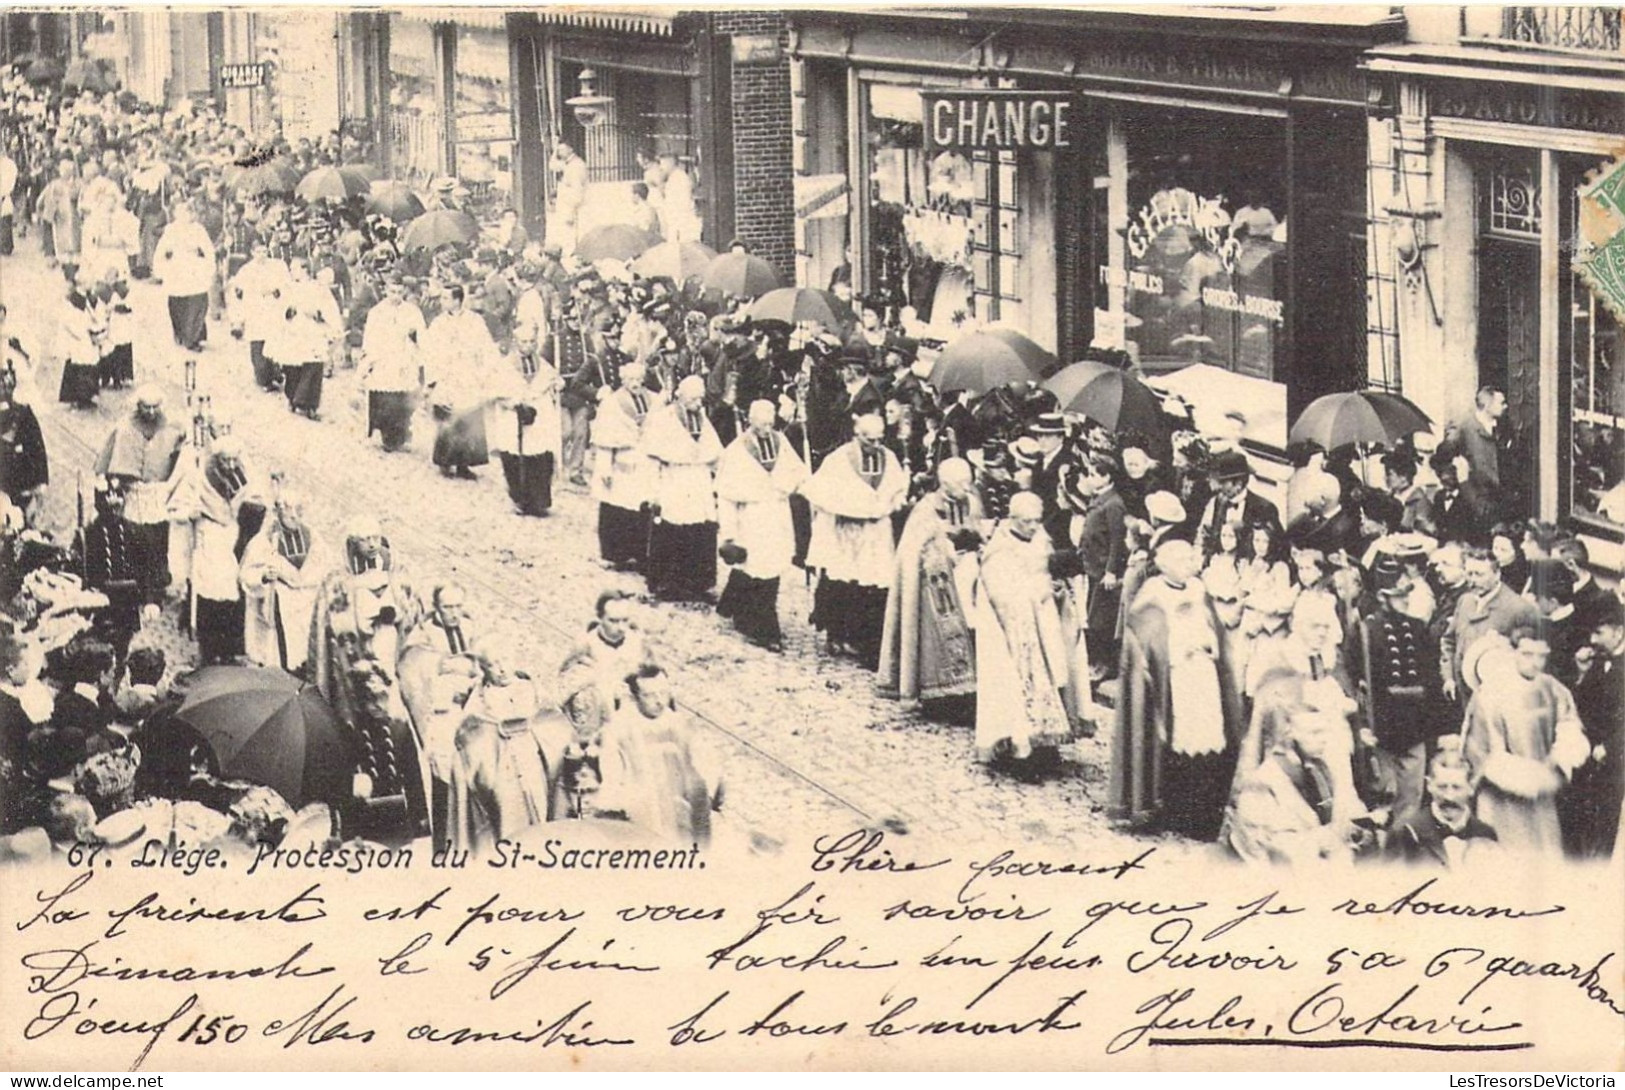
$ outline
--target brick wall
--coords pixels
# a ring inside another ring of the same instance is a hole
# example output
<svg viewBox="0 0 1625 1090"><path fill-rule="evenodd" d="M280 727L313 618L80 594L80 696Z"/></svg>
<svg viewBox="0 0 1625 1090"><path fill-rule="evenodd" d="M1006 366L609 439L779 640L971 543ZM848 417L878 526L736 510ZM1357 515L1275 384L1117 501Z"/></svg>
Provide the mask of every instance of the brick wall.
<svg viewBox="0 0 1625 1090"><path fill-rule="evenodd" d="M787 25L781 11L734 10L713 12L713 28L719 37L738 35L777 35L782 53L775 63L733 64L729 73L734 164L733 175L736 235L755 253L774 264L787 284L794 276L794 215L790 85ZM718 239L725 246L729 239Z"/></svg>

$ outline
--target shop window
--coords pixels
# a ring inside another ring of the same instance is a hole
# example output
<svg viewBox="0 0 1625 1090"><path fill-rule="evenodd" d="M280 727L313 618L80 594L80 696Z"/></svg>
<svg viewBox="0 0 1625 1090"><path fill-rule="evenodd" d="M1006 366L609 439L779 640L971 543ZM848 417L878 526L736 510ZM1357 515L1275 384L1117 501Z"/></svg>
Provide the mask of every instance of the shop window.
<svg viewBox="0 0 1625 1090"><path fill-rule="evenodd" d="M421 184L441 173L444 154L443 114L436 90L437 49L435 28L429 22L396 14L390 16L388 70L388 109L387 130L392 168L396 175L414 184Z"/></svg>
<svg viewBox="0 0 1625 1090"><path fill-rule="evenodd" d="M459 26L456 37L454 103L455 174L469 191L468 209L476 215L493 214L510 203L512 190L514 139L507 38L503 31Z"/></svg>
<svg viewBox="0 0 1625 1090"><path fill-rule="evenodd" d="M913 305L921 320L944 327L969 320L978 314L972 287L989 283L1000 252L984 243L997 234L996 182L990 161L971 162L958 152L946 151L928 157L925 149L923 104L918 87L871 82L865 85L864 133L868 203L864 290L895 306Z"/></svg>
<svg viewBox="0 0 1625 1090"><path fill-rule="evenodd" d="M1566 361L1569 368L1570 430L1568 477L1568 514L1577 520L1617 534L1625 531L1625 340L1620 321L1570 266L1566 271L1570 302L1566 327ZM1579 165L1567 172L1565 191L1575 195L1566 210L1565 235L1577 239L1578 206L1576 184L1583 175Z"/></svg>
<svg viewBox="0 0 1625 1090"><path fill-rule="evenodd" d="M1128 165L1126 221L1113 225L1123 239L1123 265L1101 269L1103 287L1122 289L1125 346L1148 372L1171 371L1201 363L1273 381L1285 326L1286 225L1285 132L1278 122L1260 118L1167 111L1128 115L1123 119Z"/></svg>
<svg viewBox="0 0 1625 1090"><path fill-rule="evenodd" d="M649 163L639 161L639 154L652 157L670 151L692 171L695 160L691 134L690 83L686 76L625 69L595 61L591 66L597 75L599 92L612 100L605 118L590 127L583 127L566 108L561 119L565 139L578 149L587 164L590 183L627 183L644 180ZM579 92L580 73L586 64L576 62L560 64L557 98L561 103Z"/></svg>

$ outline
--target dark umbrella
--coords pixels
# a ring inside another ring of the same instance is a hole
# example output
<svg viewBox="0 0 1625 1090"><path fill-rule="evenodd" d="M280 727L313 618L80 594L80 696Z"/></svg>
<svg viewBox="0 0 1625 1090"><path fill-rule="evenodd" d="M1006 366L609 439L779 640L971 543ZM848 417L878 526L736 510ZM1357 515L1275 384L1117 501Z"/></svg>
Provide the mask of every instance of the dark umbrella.
<svg viewBox="0 0 1625 1090"><path fill-rule="evenodd" d="M1155 391L1125 371L1097 361L1088 360L1070 364L1041 385L1057 396L1061 411L1081 414L1111 431L1136 430L1152 437L1167 438L1170 422Z"/></svg>
<svg viewBox="0 0 1625 1090"><path fill-rule="evenodd" d="M382 176L380 171L375 166L365 163L342 164L337 168L340 173L348 178L352 178L363 183L363 192L375 182L379 181Z"/></svg>
<svg viewBox="0 0 1625 1090"><path fill-rule="evenodd" d="M579 239L576 248L576 255L585 263L589 264L604 260L629 262L659 243L659 239L648 232L627 224L611 224L592 229Z"/></svg>
<svg viewBox="0 0 1625 1090"><path fill-rule="evenodd" d="M1328 452L1353 445L1387 445L1420 431L1431 430L1432 423L1428 416L1412 403L1399 395L1377 391L1362 390L1325 395L1311 403L1292 426L1289 435L1289 442L1311 442Z"/></svg>
<svg viewBox="0 0 1625 1090"><path fill-rule="evenodd" d="M424 214L425 209L421 200L407 184L397 181L379 181L371 184L365 208L369 212L383 215L398 223L407 223Z"/></svg>
<svg viewBox="0 0 1625 1090"><path fill-rule="evenodd" d="M293 193L300 180L297 170L285 160L277 159L245 168L231 180L231 186L238 195L244 197L253 197L265 195L287 196Z"/></svg>
<svg viewBox="0 0 1625 1090"><path fill-rule="evenodd" d="M403 234L401 242L403 249L408 251L423 250L433 251L447 245L466 244L477 238L479 233L478 225L473 217L463 212L447 209L437 209L423 214L412 220Z"/></svg>
<svg viewBox="0 0 1625 1090"><path fill-rule="evenodd" d="M751 320L781 322L792 326L802 322L818 322L828 330L839 331L850 325L855 320L850 307L830 292L815 289L786 287L772 290L761 296L748 310Z"/></svg>
<svg viewBox="0 0 1625 1090"><path fill-rule="evenodd" d="M632 271L641 277L665 277L677 284L685 283L690 277L701 276L717 256L709 247L697 242L666 242L658 245L640 254L632 264Z"/></svg>
<svg viewBox="0 0 1625 1090"><path fill-rule="evenodd" d="M40 57L30 62L24 76L28 82L36 84L43 84L55 82L62 78L65 70L63 64L54 58Z"/></svg>
<svg viewBox="0 0 1625 1090"><path fill-rule="evenodd" d="M742 298L757 298L780 287L778 274L772 265L762 258L750 254L730 252L714 258L702 273L702 282L705 289Z"/></svg>
<svg viewBox="0 0 1625 1090"><path fill-rule="evenodd" d="M1055 357L1025 336L1012 330L995 329L973 333L955 340L944 349L934 365L930 381L941 393L966 390L981 394L1006 385L1040 380L1055 365Z"/></svg>
<svg viewBox="0 0 1625 1090"><path fill-rule="evenodd" d="M341 203L351 198L370 192L370 183L356 175L347 175L338 168L327 166L313 169L301 179L295 189L295 195L308 203L323 201L334 203Z"/></svg>
<svg viewBox="0 0 1625 1090"><path fill-rule="evenodd" d="M214 753L222 775L272 787L295 809L314 801L335 803L347 796L355 764L351 749L333 713L316 689L281 671L256 667L218 666L199 670L176 716L199 733Z"/></svg>

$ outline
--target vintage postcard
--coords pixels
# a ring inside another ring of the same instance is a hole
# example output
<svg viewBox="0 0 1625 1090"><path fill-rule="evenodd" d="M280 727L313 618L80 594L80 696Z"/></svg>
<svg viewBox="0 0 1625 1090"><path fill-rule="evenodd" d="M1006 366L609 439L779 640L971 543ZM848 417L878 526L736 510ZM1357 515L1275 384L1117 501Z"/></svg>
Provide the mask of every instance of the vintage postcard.
<svg viewBox="0 0 1625 1090"><path fill-rule="evenodd" d="M1621 8L1444 6L541 6L9 8L0 13L0 1066L12 1070L1406 1070L1613 1073L1625 1060L1625 65Z"/></svg>

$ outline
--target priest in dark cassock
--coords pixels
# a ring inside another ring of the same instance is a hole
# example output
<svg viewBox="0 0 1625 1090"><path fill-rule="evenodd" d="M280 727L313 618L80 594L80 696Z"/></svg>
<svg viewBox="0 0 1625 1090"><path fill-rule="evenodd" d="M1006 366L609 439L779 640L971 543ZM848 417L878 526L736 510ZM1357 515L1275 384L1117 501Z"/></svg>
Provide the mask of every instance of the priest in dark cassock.
<svg viewBox="0 0 1625 1090"><path fill-rule="evenodd" d="M937 488L923 497L911 510L897 545L895 572L888 596L878 683L879 692L908 703L972 695L976 690L976 665L968 613L977 572L977 551L981 544L984 515L968 461L950 457L937 468Z"/></svg>
<svg viewBox="0 0 1625 1090"><path fill-rule="evenodd" d="M705 382L693 374L679 381L674 402L650 414L643 432L642 451L650 463L652 494L650 545L646 571L650 591L663 599L702 600L713 591L717 576L718 529L713 476L723 449L704 410Z"/></svg>
<svg viewBox="0 0 1625 1090"><path fill-rule="evenodd" d="M717 605L717 614L731 620L738 631L755 644L782 651L782 634L777 611L780 577L792 564L795 542L790 500L809 475L805 465L783 433L776 429L776 411L772 402L758 399L749 406L748 429L726 448L719 459L715 483L721 558L730 565L727 581Z"/></svg>
<svg viewBox="0 0 1625 1090"><path fill-rule="evenodd" d="M590 441L594 449L591 496L599 502L598 535L602 560L621 571L642 564L647 556L649 524L649 466L642 449L642 432L654 401L644 386L645 366L634 360L620 367L620 388L600 387L597 412L592 422Z"/></svg>
<svg viewBox="0 0 1625 1090"><path fill-rule="evenodd" d="M1157 821L1161 826L1199 840L1213 840L1219 832L1233 776L1242 723L1241 706L1226 662L1220 622L1199 576L1202 555L1187 541L1172 537L1161 544L1154 558L1159 573L1142 586L1126 617L1107 812L1115 820L1141 824Z"/></svg>
<svg viewBox="0 0 1625 1090"><path fill-rule="evenodd" d="M857 655L868 668L877 669L884 626L887 593L892 581L895 555L890 516L906 499L909 481L893 453L884 446L884 423L880 415L870 414L859 417L854 425L856 438L832 451L802 490L815 516L807 566L822 572L814 597L813 624L825 633L831 652L844 649Z"/></svg>

